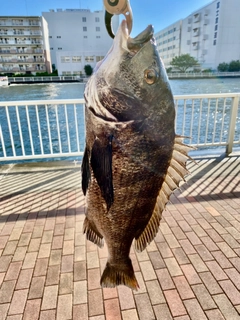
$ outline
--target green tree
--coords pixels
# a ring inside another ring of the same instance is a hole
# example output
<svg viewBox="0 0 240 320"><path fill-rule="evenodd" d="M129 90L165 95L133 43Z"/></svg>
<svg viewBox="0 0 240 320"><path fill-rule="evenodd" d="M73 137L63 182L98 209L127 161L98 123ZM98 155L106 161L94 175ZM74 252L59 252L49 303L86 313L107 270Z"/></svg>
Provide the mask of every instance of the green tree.
<svg viewBox="0 0 240 320"><path fill-rule="evenodd" d="M93 69L91 65L85 65L84 68L84 70L87 76L91 76L93 72Z"/></svg>
<svg viewBox="0 0 240 320"><path fill-rule="evenodd" d="M229 63L229 67L228 71L232 72L236 72L240 71L240 61L238 60L234 61L236 60L234 60Z"/></svg>
<svg viewBox="0 0 240 320"><path fill-rule="evenodd" d="M188 54L183 54L177 57L174 57L170 63L173 67L177 69L181 72L185 73L189 68L198 66L199 64L197 60L193 57Z"/></svg>
<svg viewBox="0 0 240 320"><path fill-rule="evenodd" d="M220 63L217 68L219 72L227 72L229 68L229 64L224 62L222 63Z"/></svg>

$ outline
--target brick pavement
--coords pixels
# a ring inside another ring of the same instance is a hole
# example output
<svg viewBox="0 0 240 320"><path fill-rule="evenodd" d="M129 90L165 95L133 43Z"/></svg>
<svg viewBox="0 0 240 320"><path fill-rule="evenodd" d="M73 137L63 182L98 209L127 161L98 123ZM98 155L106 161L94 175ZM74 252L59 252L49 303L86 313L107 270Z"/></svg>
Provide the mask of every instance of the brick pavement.
<svg viewBox="0 0 240 320"><path fill-rule="evenodd" d="M205 319L214 320L222 319L231 320L240 319L240 158L236 156L227 158L212 158L196 160L197 164L188 164L192 173L181 187L181 191L176 191L164 212L160 230L154 241L141 254L130 251L140 289L135 292L123 286L111 289L102 289L99 285L100 276L107 259L107 248L100 249L86 240L82 233L82 226L84 218L85 201L80 189L80 179L79 166L58 165L57 167L32 165L5 167L1 167L0 184L0 320L36 320L54 319L101 320L149 320L153 319L170 320L201 320Z"/></svg>

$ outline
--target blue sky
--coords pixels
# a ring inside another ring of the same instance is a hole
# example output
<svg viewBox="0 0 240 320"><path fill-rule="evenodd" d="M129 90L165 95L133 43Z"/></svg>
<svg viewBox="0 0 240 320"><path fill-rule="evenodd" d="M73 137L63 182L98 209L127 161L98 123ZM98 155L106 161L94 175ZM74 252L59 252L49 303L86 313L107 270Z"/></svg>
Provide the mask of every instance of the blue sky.
<svg viewBox="0 0 240 320"><path fill-rule="evenodd" d="M136 35L144 29L149 24L153 24L155 32L159 31L176 21L187 16L199 8L211 2L211 0L129 0L134 14L132 37ZM55 9L60 8L64 9L71 8L86 8L92 11L103 9L103 0L1 0L0 11L0 16L11 15L41 15L41 13L50 9Z"/></svg>

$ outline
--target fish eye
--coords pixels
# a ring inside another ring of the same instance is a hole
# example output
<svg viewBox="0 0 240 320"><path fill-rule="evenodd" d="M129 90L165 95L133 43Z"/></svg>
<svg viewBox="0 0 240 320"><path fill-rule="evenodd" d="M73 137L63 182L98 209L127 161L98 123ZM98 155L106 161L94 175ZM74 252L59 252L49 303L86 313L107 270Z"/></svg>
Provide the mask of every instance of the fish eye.
<svg viewBox="0 0 240 320"><path fill-rule="evenodd" d="M152 84L156 82L157 76L156 71L152 69L148 69L144 71L144 77L145 81L149 84Z"/></svg>

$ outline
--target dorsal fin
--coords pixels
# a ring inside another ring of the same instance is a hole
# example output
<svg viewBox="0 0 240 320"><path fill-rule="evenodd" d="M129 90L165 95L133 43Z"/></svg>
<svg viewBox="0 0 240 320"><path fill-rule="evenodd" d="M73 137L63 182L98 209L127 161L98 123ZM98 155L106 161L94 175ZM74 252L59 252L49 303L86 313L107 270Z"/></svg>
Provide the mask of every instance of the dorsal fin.
<svg viewBox="0 0 240 320"><path fill-rule="evenodd" d="M193 160L188 154L189 151L194 149L193 147L183 144L182 141L184 137L176 136L175 140L173 153L172 158L163 183L158 195L154 209L151 217L147 225L144 230L141 234L135 241L135 247L138 252L143 251L146 247L148 243L149 245L156 235L158 231L163 211L173 191L179 187L179 183L184 180L184 176L189 173L186 168L186 164L187 160Z"/></svg>

